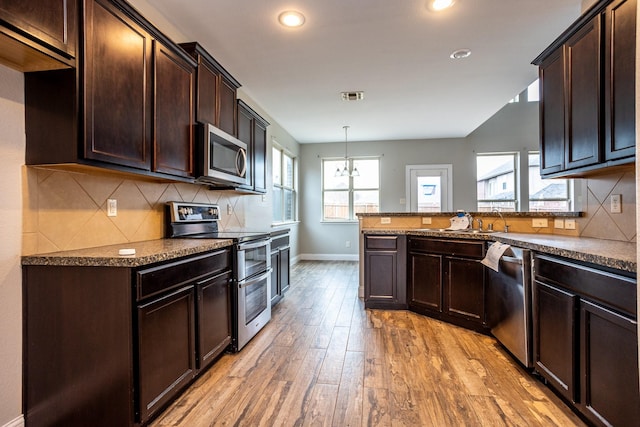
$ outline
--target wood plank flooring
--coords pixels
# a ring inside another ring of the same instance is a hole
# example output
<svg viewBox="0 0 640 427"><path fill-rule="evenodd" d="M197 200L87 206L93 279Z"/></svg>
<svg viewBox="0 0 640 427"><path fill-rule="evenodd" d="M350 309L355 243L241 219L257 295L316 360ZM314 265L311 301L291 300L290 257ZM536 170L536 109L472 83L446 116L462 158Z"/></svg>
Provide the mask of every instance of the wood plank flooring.
<svg viewBox="0 0 640 427"><path fill-rule="evenodd" d="M406 311L366 310L358 296L358 264L354 262L301 262L292 267L292 285L285 298L274 308L272 320L240 353L225 355L150 425L155 426L422 426L580 426L585 425L551 391L516 364L494 339Z"/></svg>

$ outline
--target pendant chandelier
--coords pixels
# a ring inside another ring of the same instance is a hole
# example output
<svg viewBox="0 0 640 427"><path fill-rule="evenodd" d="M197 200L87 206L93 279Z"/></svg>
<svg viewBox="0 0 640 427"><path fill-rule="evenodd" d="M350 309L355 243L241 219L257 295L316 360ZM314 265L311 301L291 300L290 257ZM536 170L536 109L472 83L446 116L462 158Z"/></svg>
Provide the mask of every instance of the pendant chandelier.
<svg viewBox="0 0 640 427"><path fill-rule="evenodd" d="M349 176L356 177L360 175L356 167L354 166L353 170L349 171L349 161L347 148L348 140L347 134L348 132L349 126L343 126L345 134L345 147L344 166L342 170L338 167L335 172L334 176L338 177L339 176Z"/></svg>

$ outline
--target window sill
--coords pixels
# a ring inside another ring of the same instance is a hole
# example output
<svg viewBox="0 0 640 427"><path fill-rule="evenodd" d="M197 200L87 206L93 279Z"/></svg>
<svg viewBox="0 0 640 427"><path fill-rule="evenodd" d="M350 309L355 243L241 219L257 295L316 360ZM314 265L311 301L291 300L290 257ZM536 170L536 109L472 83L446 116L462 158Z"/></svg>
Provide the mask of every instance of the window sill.
<svg viewBox="0 0 640 427"><path fill-rule="evenodd" d="M276 228L289 225L299 224L301 222L297 220L295 221L289 221L273 223L271 225L272 228Z"/></svg>
<svg viewBox="0 0 640 427"><path fill-rule="evenodd" d="M360 222L357 220L333 220L335 221L327 220L321 220L320 223L325 224L357 224Z"/></svg>

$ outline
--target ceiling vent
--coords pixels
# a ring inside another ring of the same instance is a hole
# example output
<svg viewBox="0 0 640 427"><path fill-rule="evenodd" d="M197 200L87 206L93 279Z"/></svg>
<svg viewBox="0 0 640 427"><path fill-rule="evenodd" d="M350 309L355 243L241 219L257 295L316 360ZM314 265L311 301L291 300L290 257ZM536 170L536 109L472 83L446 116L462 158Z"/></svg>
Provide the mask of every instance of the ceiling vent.
<svg viewBox="0 0 640 427"><path fill-rule="evenodd" d="M342 100L347 101L355 101L362 100L364 97L364 92L362 91L353 91L349 92L341 92L341 96Z"/></svg>

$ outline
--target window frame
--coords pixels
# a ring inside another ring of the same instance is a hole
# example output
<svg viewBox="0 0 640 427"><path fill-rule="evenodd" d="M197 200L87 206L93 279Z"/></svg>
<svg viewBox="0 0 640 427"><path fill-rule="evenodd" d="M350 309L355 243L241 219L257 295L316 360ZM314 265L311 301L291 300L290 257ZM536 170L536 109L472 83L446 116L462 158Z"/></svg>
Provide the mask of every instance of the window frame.
<svg viewBox="0 0 640 427"><path fill-rule="evenodd" d="M297 222L299 209L298 202L298 159L288 150L273 141L271 153L273 157L275 151L279 151L280 163L280 182L275 182L274 177L273 168L275 163L272 157L272 169L271 178L273 199L272 204L272 225L280 225ZM293 175L292 180L292 186L285 185L286 165L285 156L292 160ZM276 209L274 209L275 201L275 190L280 188L281 196L281 207L282 216L279 218L275 218ZM292 219L285 219L286 206L286 200L285 193L291 191L292 201Z"/></svg>
<svg viewBox="0 0 640 427"><path fill-rule="evenodd" d="M514 212L519 212L521 205L521 192L519 188L520 178L520 169L519 165L520 161L519 157L520 153L513 151L506 152L490 152L476 153L476 166L479 157L498 156L513 156L513 177L514 199L494 199L490 198L480 199L476 193L476 210L481 211L479 204L482 203L498 204L508 202L512 202L514 205ZM478 175L476 168L476 192L477 190Z"/></svg>
<svg viewBox="0 0 640 427"><path fill-rule="evenodd" d="M356 157L351 157L346 160L348 169L353 171L354 161L373 160L377 161L378 177L377 187L370 187L354 188L354 176L348 176L348 189L330 189L325 188L325 173L327 173L325 166L326 162L345 162L344 157L326 157L321 159L321 214L320 212L321 223L329 223L333 224L340 223L354 223L358 221L355 211L355 206L354 193L357 191L378 191L378 212L380 208L381 160L379 156L360 156ZM327 219L325 216L325 192L348 192L348 218L342 219ZM332 167L328 173L336 173Z"/></svg>

